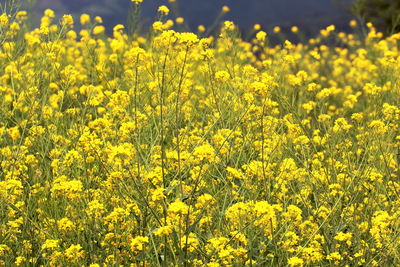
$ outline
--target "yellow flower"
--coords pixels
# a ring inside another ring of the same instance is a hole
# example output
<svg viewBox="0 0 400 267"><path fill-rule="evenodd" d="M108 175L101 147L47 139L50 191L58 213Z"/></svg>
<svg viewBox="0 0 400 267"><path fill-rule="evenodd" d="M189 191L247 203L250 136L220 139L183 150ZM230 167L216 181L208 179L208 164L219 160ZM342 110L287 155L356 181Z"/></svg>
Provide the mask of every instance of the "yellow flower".
<svg viewBox="0 0 400 267"><path fill-rule="evenodd" d="M273 29L274 34L275 33L279 33L281 30L279 26L275 26Z"/></svg>
<svg viewBox="0 0 400 267"><path fill-rule="evenodd" d="M42 250L54 250L58 248L59 248L59 241L57 238L56 240L52 239L47 239L43 245L41 247Z"/></svg>
<svg viewBox="0 0 400 267"><path fill-rule="evenodd" d="M198 27L198 31L201 33L205 32L206 30L205 26L203 25L199 25Z"/></svg>
<svg viewBox="0 0 400 267"><path fill-rule="evenodd" d="M80 22L82 25L86 25L86 24L90 23L90 15L86 14L82 14L80 17Z"/></svg>
<svg viewBox="0 0 400 267"><path fill-rule="evenodd" d="M349 124L345 118L339 118L335 121L333 129L334 134L335 133L342 132L348 132L352 125Z"/></svg>
<svg viewBox="0 0 400 267"><path fill-rule="evenodd" d="M226 71L217 71L215 74L215 79L219 82L223 82L223 83L227 82L230 78L230 76L228 72Z"/></svg>
<svg viewBox="0 0 400 267"><path fill-rule="evenodd" d="M349 247L352 243L351 240L353 236L353 234L351 233L346 233L340 232L338 233L337 233L335 237L334 238L334 239L342 242L346 242L346 243Z"/></svg>
<svg viewBox="0 0 400 267"><path fill-rule="evenodd" d="M134 238L133 238L130 244L130 248L133 252L137 252L136 253L144 250L145 248L145 244L149 243L149 237L138 236Z"/></svg>
<svg viewBox="0 0 400 267"><path fill-rule="evenodd" d="M5 28L9 21L9 18L7 14L5 13L4 13L0 15L0 27Z"/></svg>
<svg viewBox="0 0 400 267"><path fill-rule="evenodd" d="M75 225L72 221L67 218L63 218L61 219L57 222L58 228L61 231L70 231L74 229Z"/></svg>
<svg viewBox="0 0 400 267"><path fill-rule="evenodd" d="M168 15L170 10L169 10L167 6L163 5L162 5L158 7L158 12L164 15Z"/></svg>
<svg viewBox="0 0 400 267"><path fill-rule="evenodd" d="M383 122L379 120L374 120L369 123L369 127L377 133L381 135L387 132L387 128L384 122Z"/></svg>
<svg viewBox="0 0 400 267"><path fill-rule="evenodd" d="M201 209L204 207L210 208L208 207L212 206L215 202L215 199L209 194L203 194L197 198L197 203L195 204L196 208Z"/></svg>
<svg viewBox="0 0 400 267"><path fill-rule="evenodd" d="M300 267L304 265L304 261L300 258L298 257L292 257L288 259L288 265L291 267Z"/></svg>
<svg viewBox="0 0 400 267"><path fill-rule="evenodd" d="M84 251L82 250L82 246L79 244L75 245L72 245L68 248L65 250L65 254L66 258L73 261L74 262L78 261L79 259L84 257Z"/></svg>
<svg viewBox="0 0 400 267"><path fill-rule="evenodd" d="M102 17L98 16L96 16L95 19L96 23L100 23L99 24L103 23L103 21Z"/></svg>
<svg viewBox="0 0 400 267"><path fill-rule="evenodd" d="M19 139L20 138L20 134L19 127L17 126L13 127L8 129L8 133L12 140L15 141Z"/></svg>
<svg viewBox="0 0 400 267"><path fill-rule="evenodd" d="M26 263L26 258L22 256L18 256L17 258L16 256L15 262L14 262L16 266L21 266L25 261Z"/></svg>
<svg viewBox="0 0 400 267"><path fill-rule="evenodd" d="M224 5L221 10L223 13L227 13L231 10L230 9L228 6Z"/></svg>
<svg viewBox="0 0 400 267"><path fill-rule="evenodd" d="M355 20L351 20L349 24L349 25L353 28L357 27L357 21Z"/></svg>
<svg viewBox="0 0 400 267"><path fill-rule="evenodd" d="M158 201L166 198L166 196L164 194L165 189L161 187L162 188L158 188L153 191L155 192L153 192L151 197L152 201Z"/></svg>
<svg viewBox="0 0 400 267"><path fill-rule="evenodd" d="M189 212L189 208L188 205L187 205L180 200L178 199L176 200L168 206L168 213L175 214L185 215L186 214Z"/></svg>
<svg viewBox="0 0 400 267"><path fill-rule="evenodd" d="M165 225L167 226L163 226L159 228L158 228L154 231L154 235L161 237L170 235L173 231L173 228L175 228L171 225Z"/></svg>
<svg viewBox="0 0 400 267"><path fill-rule="evenodd" d="M239 242L245 246L248 245L248 240L246 236L242 233L238 231L231 231L229 235L231 236L232 240Z"/></svg>
<svg viewBox="0 0 400 267"><path fill-rule="evenodd" d="M118 32L124 30L125 28L125 26L121 24L116 24L118 25L114 26L113 30L114 32Z"/></svg>
<svg viewBox="0 0 400 267"><path fill-rule="evenodd" d="M338 264L341 260L343 260L342 254L341 256L339 252L333 252L326 256L326 259L330 261L334 261L336 263L334 264Z"/></svg>
<svg viewBox="0 0 400 267"><path fill-rule="evenodd" d="M117 222L120 222L124 220L129 214L129 213L126 209L122 208L115 207L111 213L106 217L105 216L105 220L106 224L111 224L111 225Z"/></svg>
<svg viewBox="0 0 400 267"><path fill-rule="evenodd" d="M191 46L199 42L199 40L196 34L192 33L189 33L185 32L183 33L177 33L176 36L179 42L189 46Z"/></svg>
<svg viewBox="0 0 400 267"><path fill-rule="evenodd" d="M176 21L177 24L183 24L184 22L184 18L182 17L177 17L175 21Z"/></svg>
<svg viewBox="0 0 400 267"><path fill-rule="evenodd" d="M235 28L235 26L233 22L231 21L224 21L224 29L230 31L234 30Z"/></svg>
<svg viewBox="0 0 400 267"><path fill-rule="evenodd" d="M76 198L83 189L83 185L81 181L77 180L72 180L68 181L66 176L60 176L53 181L53 184L51 188L51 191L55 196L60 195L64 195L69 198L72 199Z"/></svg>
<svg viewBox="0 0 400 267"><path fill-rule="evenodd" d="M27 12L23 10L19 11L18 11L16 15L17 20L21 21L27 19Z"/></svg>
<svg viewBox="0 0 400 267"><path fill-rule="evenodd" d="M72 26L73 26L74 21L72 16L68 14L64 15L63 14L62 23L61 21L62 25L71 27Z"/></svg>
<svg viewBox="0 0 400 267"><path fill-rule="evenodd" d="M161 21L157 21L153 23L152 26L153 30L156 31L162 31L164 28L164 26L162 22Z"/></svg>
<svg viewBox="0 0 400 267"><path fill-rule="evenodd" d="M262 31L259 31L256 35L256 39L263 42L265 41L267 36L266 32Z"/></svg>
<svg viewBox="0 0 400 267"><path fill-rule="evenodd" d="M44 15L50 18L54 18L55 16L55 14L53 10L51 9L47 9L44 11Z"/></svg>
<svg viewBox="0 0 400 267"><path fill-rule="evenodd" d="M363 88L364 91L366 95L376 96L377 95L383 91L383 88L372 83L366 83Z"/></svg>
<svg viewBox="0 0 400 267"><path fill-rule="evenodd" d="M93 29L93 33L94 35L98 35L105 32L105 27L101 25L97 25L99 26L95 26Z"/></svg>
<svg viewBox="0 0 400 267"><path fill-rule="evenodd" d="M189 235L186 235L180 239L180 247L183 248L187 248L189 252L193 252L197 249L200 244L200 243L197 237L194 233L189 233Z"/></svg>
<svg viewBox="0 0 400 267"><path fill-rule="evenodd" d="M213 162L215 158L215 151L213 147L210 144L206 143L206 144L199 146L196 147L193 152L193 156L197 159L196 162L196 163L200 163L201 161L205 160L209 162Z"/></svg>

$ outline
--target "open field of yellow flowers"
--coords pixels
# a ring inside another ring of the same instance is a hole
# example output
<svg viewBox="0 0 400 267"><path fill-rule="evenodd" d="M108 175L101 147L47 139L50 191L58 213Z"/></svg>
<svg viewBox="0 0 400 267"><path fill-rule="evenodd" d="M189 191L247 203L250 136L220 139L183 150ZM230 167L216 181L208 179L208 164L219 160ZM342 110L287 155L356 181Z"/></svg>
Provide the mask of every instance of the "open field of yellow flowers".
<svg viewBox="0 0 400 267"><path fill-rule="evenodd" d="M268 35L260 30L250 43L239 38L235 24L224 22L217 38L203 38L193 33L182 33L171 30L173 23L165 19L167 7L160 7L160 20L154 23L152 32L145 38L128 35L122 25L115 26L112 37L105 35L100 17L92 18L85 14L75 24L82 24L81 32L72 30L74 19L66 14L59 23L52 10L46 10L37 29L28 30L25 11L0 14L0 266L332 266L400 266L400 150L400 80L399 33L385 38L370 23L364 36L336 32L333 25L321 31L319 36L304 43L293 44L288 41L275 47L268 46Z"/></svg>

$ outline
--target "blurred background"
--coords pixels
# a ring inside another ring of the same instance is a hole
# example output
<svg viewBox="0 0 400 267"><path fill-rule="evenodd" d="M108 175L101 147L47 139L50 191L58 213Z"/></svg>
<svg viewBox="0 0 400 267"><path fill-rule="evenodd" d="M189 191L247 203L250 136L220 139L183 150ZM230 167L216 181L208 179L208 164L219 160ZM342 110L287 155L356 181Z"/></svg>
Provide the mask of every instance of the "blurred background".
<svg viewBox="0 0 400 267"><path fill-rule="evenodd" d="M226 5L230 7L230 12L225 14L222 20L232 20L239 26L242 31L246 31L251 28L254 24L260 24L264 30L270 31L275 26L280 26L284 32L294 25L298 26L305 36L309 37L315 35L321 29L329 25L334 24L338 30L348 31L348 22L355 17L351 15L350 8L352 0L181 0L177 0L179 4L176 14L170 14L171 19L178 16L184 17L188 29L196 31L198 25L203 25L209 27L214 24L216 18L220 14L222 6ZM25 1L31 2L34 13L37 19L40 17L44 9L49 8L55 10L57 15L68 14L72 14L77 16L82 13L86 13L103 17L105 26L110 30L117 24L126 24L129 10L134 4L129 0L26 0ZM163 4L170 6L167 1L157 0L144 0L142 4L142 9L141 20L145 27L157 18L157 7Z"/></svg>

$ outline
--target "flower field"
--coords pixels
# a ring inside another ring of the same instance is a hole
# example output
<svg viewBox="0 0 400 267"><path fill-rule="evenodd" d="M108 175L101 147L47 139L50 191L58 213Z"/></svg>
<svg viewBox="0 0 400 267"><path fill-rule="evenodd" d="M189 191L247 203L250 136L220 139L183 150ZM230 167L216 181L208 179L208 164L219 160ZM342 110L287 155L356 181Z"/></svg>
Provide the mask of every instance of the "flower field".
<svg viewBox="0 0 400 267"><path fill-rule="evenodd" d="M385 37L370 24L362 25L351 24L356 34L337 32L333 26L323 29L317 37L298 44L285 41L275 47L269 44L269 35L281 35L278 28L268 34L256 27L254 39L246 41L240 37L237 27L229 20L223 23L216 38L200 34L172 31L173 21L165 19L169 8L160 7L160 18L147 36L129 35L123 24L114 27L112 36L107 36L100 17L91 17L85 14L78 19L66 14L59 21L52 10L46 10L38 27L32 30L26 25L27 13L23 11L0 14L0 266L350 266L400 266L400 69L399 34ZM83 29L74 30L74 23Z"/></svg>

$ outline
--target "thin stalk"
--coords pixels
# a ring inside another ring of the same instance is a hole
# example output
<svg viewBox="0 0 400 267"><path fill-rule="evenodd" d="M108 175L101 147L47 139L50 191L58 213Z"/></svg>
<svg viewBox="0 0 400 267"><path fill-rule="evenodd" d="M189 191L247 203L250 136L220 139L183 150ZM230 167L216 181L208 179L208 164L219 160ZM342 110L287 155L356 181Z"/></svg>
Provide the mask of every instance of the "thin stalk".
<svg viewBox="0 0 400 267"><path fill-rule="evenodd" d="M177 94L176 98L175 109L176 132L177 153L178 155L178 176L180 180L180 189L181 197L183 197L183 190L181 172L181 154L179 134L179 123L180 117L179 100L182 87L182 85L184 78L184 73L186 65L189 48L189 46L186 47L186 48L184 60L183 65L181 71Z"/></svg>
<svg viewBox="0 0 400 267"><path fill-rule="evenodd" d="M166 187L165 172L165 148L164 139L165 135L164 122L164 101L166 73L166 66L169 53L169 49L167 49L163 62L162 72L162 76L160 92L160 132L161 138L160 136L161 157L162 178L164 188Z"/></svg>
<svg viewBox="0 0 400 267"><path fill-rule="evenodd" d="M268 182L266 181L265 154L265 143L264 128L264 124L265 108L265 104L266 96L265 96L263 101L261 119L261 153L262 169L263 181ZM268 193L268 197L270 197L270 181L269 181L267 191Z"/></svg>
<svg viewBox="0 0 400 267"><path fill-rule="evenodd" d="M141 169L140 161L139 147L140 148L138 141L139 132L138 121L137 111L138 107L137 108L138 102L138 85L139 81L138 68L140 54L138 53L136 61L135 76L134 96L134 110L135 130L136 147L137 153L137 177L140 178L140 167Z"/></svg>
<svg viewBox="0 0 400 267"><path fill-rule="evenodd" d="M169 53L169 45L168 47L163 61L162 72L162 76L160 92L160 132L161 138L160 136L161 158L161 163L162 175L163 187L166 188L167 182L166 183L165 172L165 148L164 139L165 135L164 124L164 100L166 73L166 69L167 61ZM167 237L164 237L164 253L163 266L167 266L167 248L168 242ZM164 221L165 225L167 225L167 214L166 205L163 205L163 209Z"/></svg>

